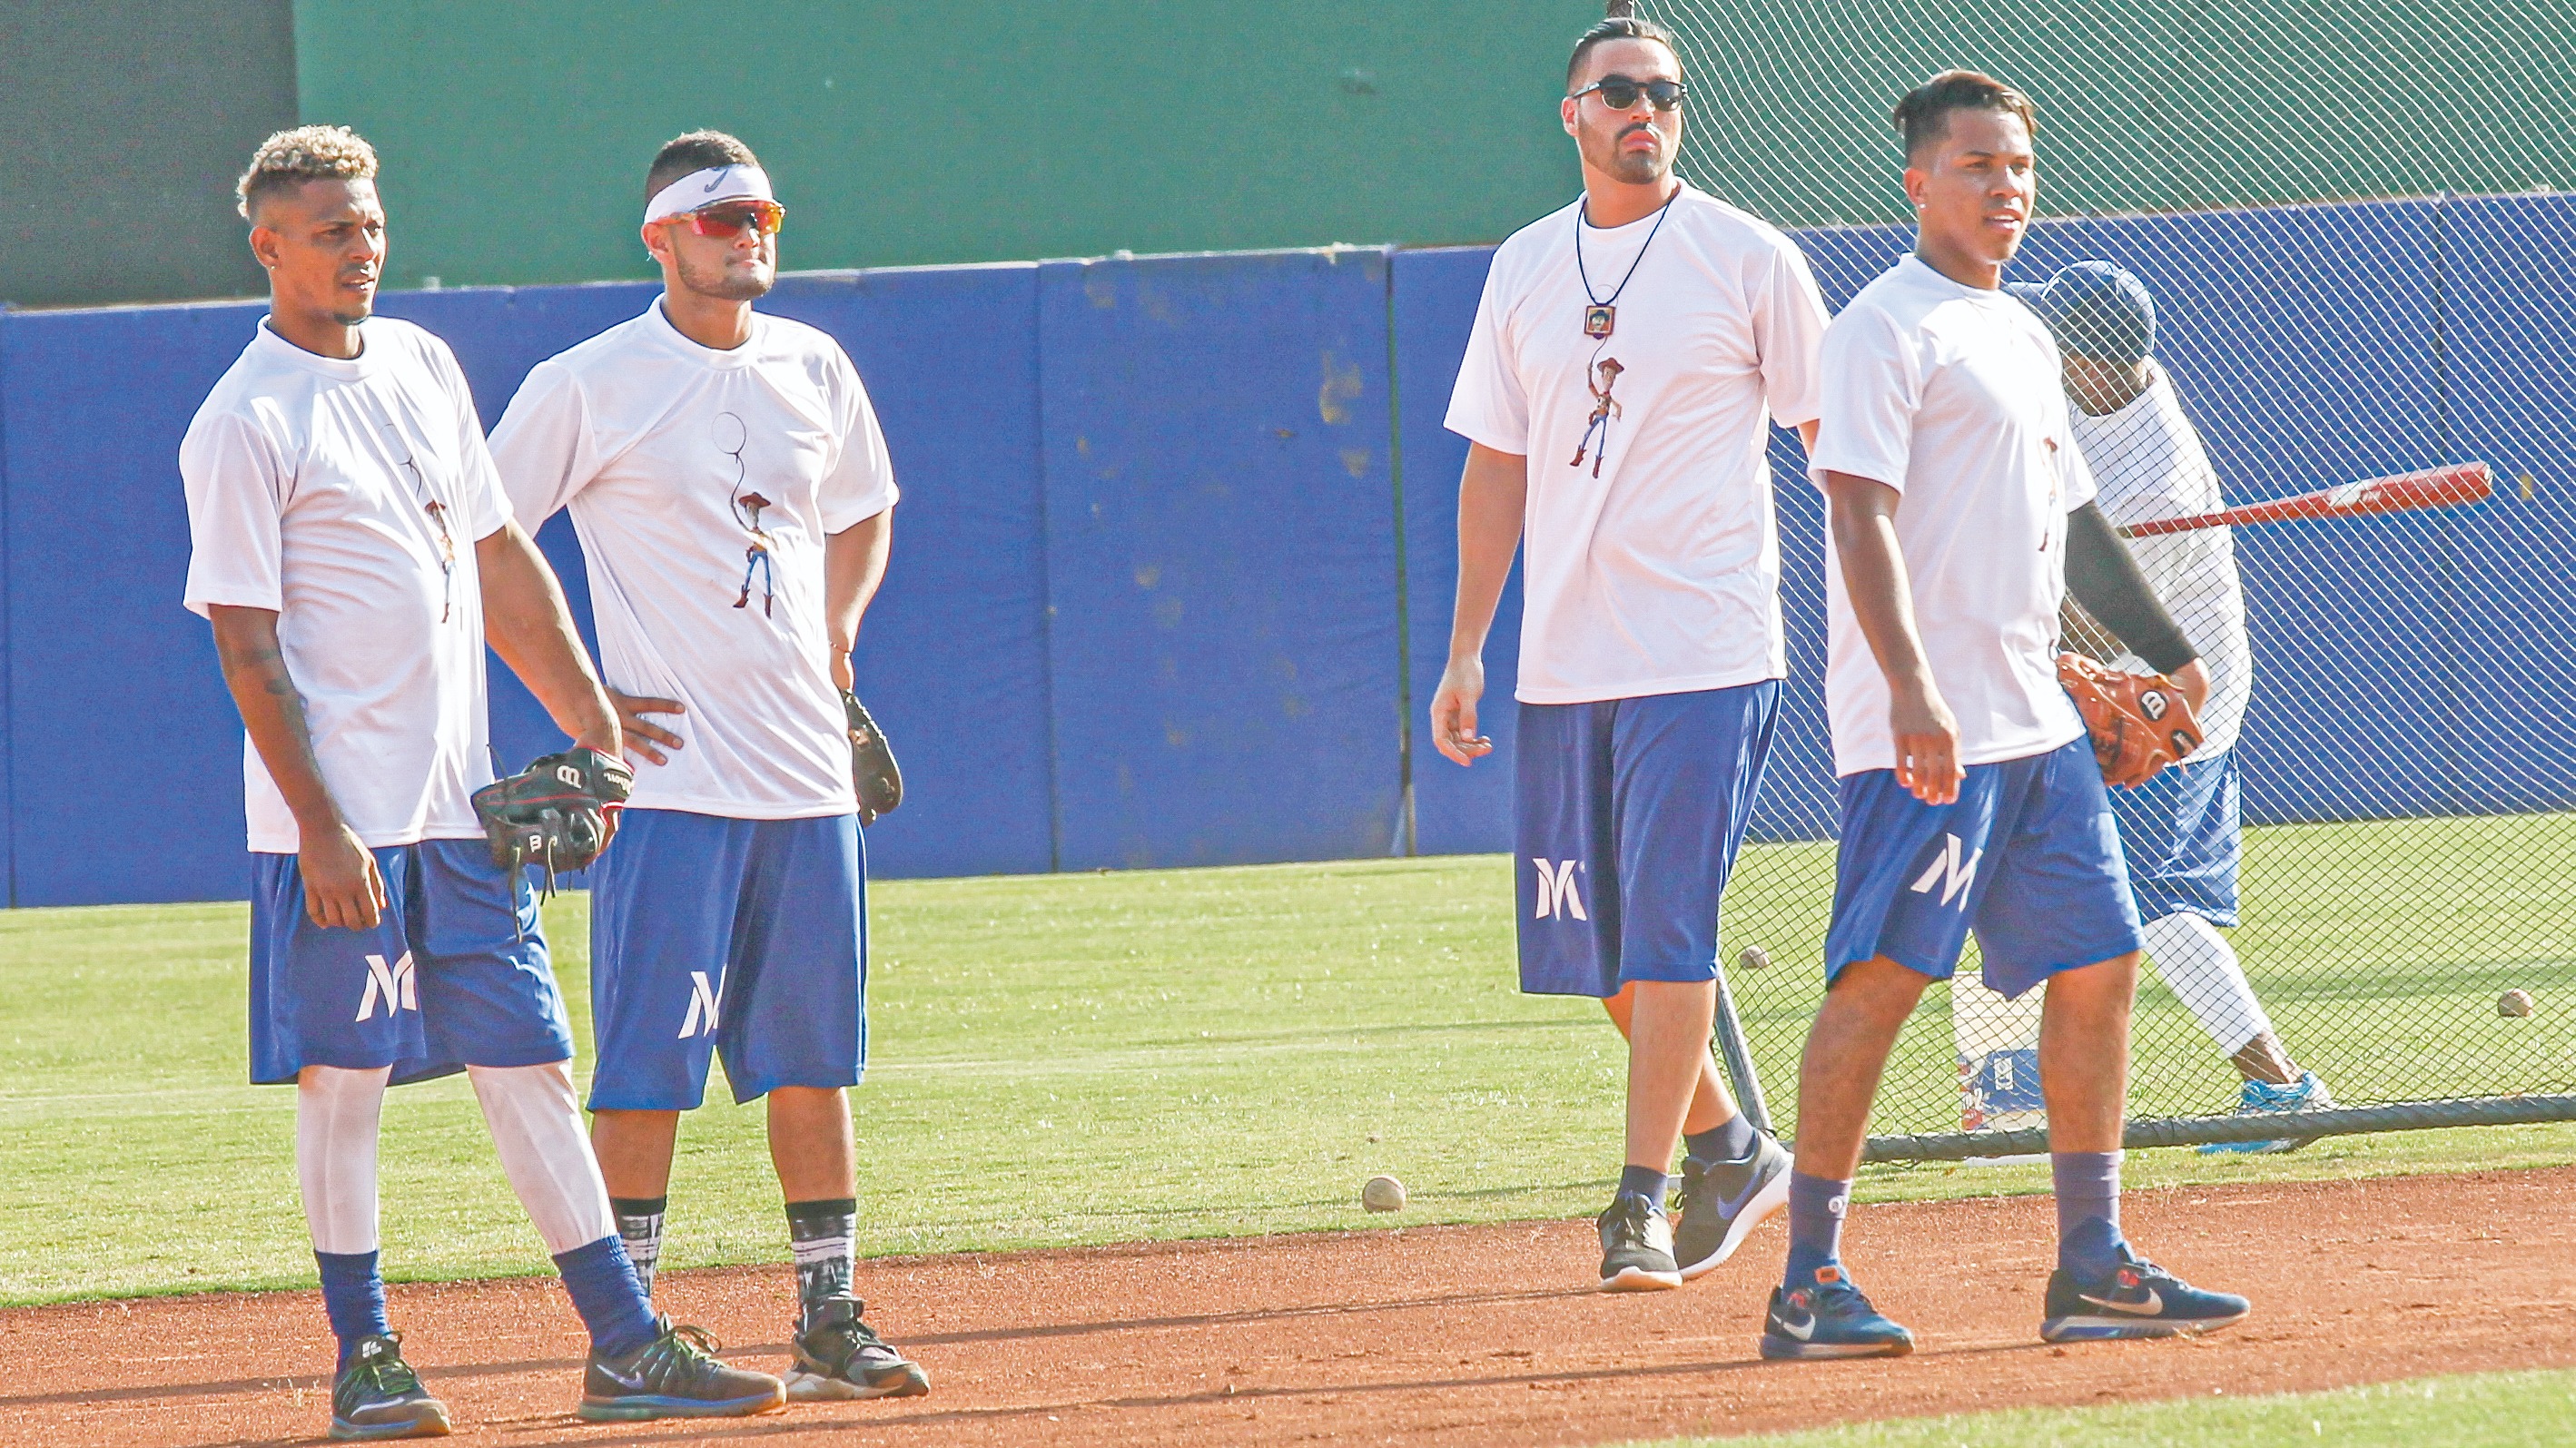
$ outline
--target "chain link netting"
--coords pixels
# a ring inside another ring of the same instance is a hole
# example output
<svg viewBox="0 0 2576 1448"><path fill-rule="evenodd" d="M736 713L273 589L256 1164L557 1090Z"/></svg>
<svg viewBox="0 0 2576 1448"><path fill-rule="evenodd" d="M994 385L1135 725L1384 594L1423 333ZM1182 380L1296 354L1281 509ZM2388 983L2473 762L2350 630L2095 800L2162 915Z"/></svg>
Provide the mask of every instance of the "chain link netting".
<svg viewBox="0 0 2576 1448"><path fill-rule="evenodd" d="M2028 91L2039 109L2040 219L2007 279L2041 281L2078 260L2105 260L2138 275L2155 301L2155 354L2233 506L2471 458L2494 466L2495 496L2474 507L2234 528L2193 553L2178 590L2220 591L2238 573L2252 658L2242 729L2241 923L2227 934L2283 1052L2348 1107L2576 1093L2576 393L2576 195L2576 78L2576 17L2551 3L2123 0L2121 5L1800 0L1757 7L1665 0L1643 9L1677 34L1692 85L1682 169L1698 186L1794 231L1836 308L1910 246L1889 110L1903 90L1952 65L1986 70ZM1790 449L1777 449L1792 690L1749 847L1724 907L1733 994L1778 1127L1794 1135L1796 1058L1817 1004L1833 876L1833 774L1821 700L1823 508ZM2029 1022L1966 989L1931 993L1891 1062L1873 1133L1932 1134L2031 1124L2009 1052ZM2204 1118L2237 1109L2242 1081L2228 1041L2242 1021L2176 993L2177 962L2152 961L2139 995L2131 1108L2135 1118Z"/></svg>

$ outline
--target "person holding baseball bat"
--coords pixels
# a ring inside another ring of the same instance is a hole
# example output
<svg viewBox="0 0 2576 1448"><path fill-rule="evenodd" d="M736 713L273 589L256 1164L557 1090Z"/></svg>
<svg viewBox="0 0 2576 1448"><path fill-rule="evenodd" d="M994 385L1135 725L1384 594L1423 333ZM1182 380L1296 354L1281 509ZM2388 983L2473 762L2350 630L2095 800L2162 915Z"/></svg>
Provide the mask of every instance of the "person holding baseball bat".
<svg viewBox="0 0 2576 1448"><path fill-rule="evenodd" d="M2149 584L2199 650L2211 677L2200 749L2142 785L2111 793L2150 961L2243 1078L2238 1114L2296 1112L2333 1106L2324 1082L2291 1059L2220 927L2237 925L2241 787L2236 744L2248 702L2253 666L2243 591L2229 528L2216 526L2135 539L2130 548ZM2224 507L2219 480L2164 368L2153 359L2156 320L2153 299L2139 276L2096 259L2067 266L2044 284L2013 283L2006 286L2048 325L2062 355L2072 434L2096 480L2101 509L2119 526L2215 513ZM2068 644L2126 671L2151 672L2144 660L2114 643L2071 598L2064 611ZM2204 1146L2202 1152L2286 1152L2307 1142L2288 1138Z"/></svg>

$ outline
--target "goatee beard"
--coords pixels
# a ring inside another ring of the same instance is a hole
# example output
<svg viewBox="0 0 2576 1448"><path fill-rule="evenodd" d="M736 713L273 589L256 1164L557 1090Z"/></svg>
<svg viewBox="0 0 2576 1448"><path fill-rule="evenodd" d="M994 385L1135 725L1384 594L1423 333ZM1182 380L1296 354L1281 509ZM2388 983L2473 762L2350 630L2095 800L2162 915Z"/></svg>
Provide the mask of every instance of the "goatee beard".
<svg viewBox="0 0 2576 1448"><path fill-rule="evenodd" d="M774 286L774 275L763 277L757 274L737 276L721 271L711 276L683 270L682 283L693 293L711 299L732 302L747 302L764 297Z"/></svg>

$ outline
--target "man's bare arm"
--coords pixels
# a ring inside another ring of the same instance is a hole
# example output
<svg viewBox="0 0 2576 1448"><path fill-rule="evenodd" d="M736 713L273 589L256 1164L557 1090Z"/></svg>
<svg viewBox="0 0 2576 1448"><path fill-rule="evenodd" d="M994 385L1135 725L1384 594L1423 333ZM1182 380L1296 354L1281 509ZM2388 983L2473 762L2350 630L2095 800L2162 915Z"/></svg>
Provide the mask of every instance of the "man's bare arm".
<svg viewBox="0 0 2576 1448"><path fill-rule="evenodd" d="M1957 723L1940 695L1924 652L1911 604L1910 584L1893 521L1902 495L1882 482L1829 470L1823 475L1835 552L1854 615L1889 686L1897 781L1928 805L1954 803L1962 777Z"/></svg>
<svg viewBox="0 0 2576 1448"><path fill-rule="evenodd" d="M577 743L614 757L621 751L621 734L617 713L591 666L553 572L526 534L512 521L476 543L488 642L547 710L554 723Z"/></svg>
<svg viewBox="0 0 2576 1448"><path fill-rule="evenodd" d="M827 538L825 556L826 615L832 652L831 665L835 684L845 690L854 689L854 670L851 660L866 610L883 581L890 556L893 510L889 508Z"/></svg>
<svg viewBox="0 0 2576 1448"><path fill-rule="evenodd" d="M301 697L289 673L277 635L277 611L215 604L208 609L222 670L255 749L299 825L299 864L308 915L324 928L374 929L388 898L371 854L345 822L321 775Z"/></svg>
<svg viewBox="0 0 2576 1448"><path fill-rule="evenodd" d="M1472 443L1461 479L1458 516L1459 572L1448 661L1431 706L1432 740L1442 754L1462 766L1493 752L1491 740L1477 733L1478 707L1485 686L1481 653L1521 538L1528 486L1527 458Z"/></svg>

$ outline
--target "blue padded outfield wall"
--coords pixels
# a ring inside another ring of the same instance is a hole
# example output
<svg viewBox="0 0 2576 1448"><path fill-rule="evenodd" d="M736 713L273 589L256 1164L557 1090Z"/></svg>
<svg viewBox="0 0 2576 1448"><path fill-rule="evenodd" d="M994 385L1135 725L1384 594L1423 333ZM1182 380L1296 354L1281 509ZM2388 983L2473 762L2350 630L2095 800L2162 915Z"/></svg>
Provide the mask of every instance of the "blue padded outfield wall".
<svg viewBox="0 0 2576 1448"><path fill-rule="evenodd" d="M1504 750L1466 771L1429 749L1423 717L1447 655L1461 441L1440 425L1491 249L1345 249L798 275L766 305L837 335L872 389L904 487L891 574L861 639L861 687L905 759L910 802L868 834L878 874L927 875L1249 862L1508 849L1517 580L1488 643L1484 728ZM2168 323L2160 348L2236 502L2468 457L2494 462L2502 487L2485 507L2392 519L2239 530L2259 671L2244 747L2248 816L2264 822L2576 807L2576 727L2529 682L2559 677L2576 574L2576 301L2561 283L2576 259L2576 197L2419 200L2041 224L2015 275L2108 255L2145 276ZM260 309L234 304L0 315L0 651L5 651L8 902L23 905L241 897L240 733L203 624L178 606L188 547L175 448L199 401L246 341ZM1833 792L1821 760L1823 511L1786 436L1775 432L1792 682L1759 829L1770 839L1829 835ZM617 284L388 295L383 307L450 340L491 423L533 363L642 309L652 288ZM1899 255L1906 237L1884 226L1798 233L1836 306ZM495 738L515 763L557 738L532 699L495 666ZM589 627L579 544L559 517L540 536ZM2385 748L2351 752L2355 720ZM2401 686L2356 688L2356 670Z"/></svg>

